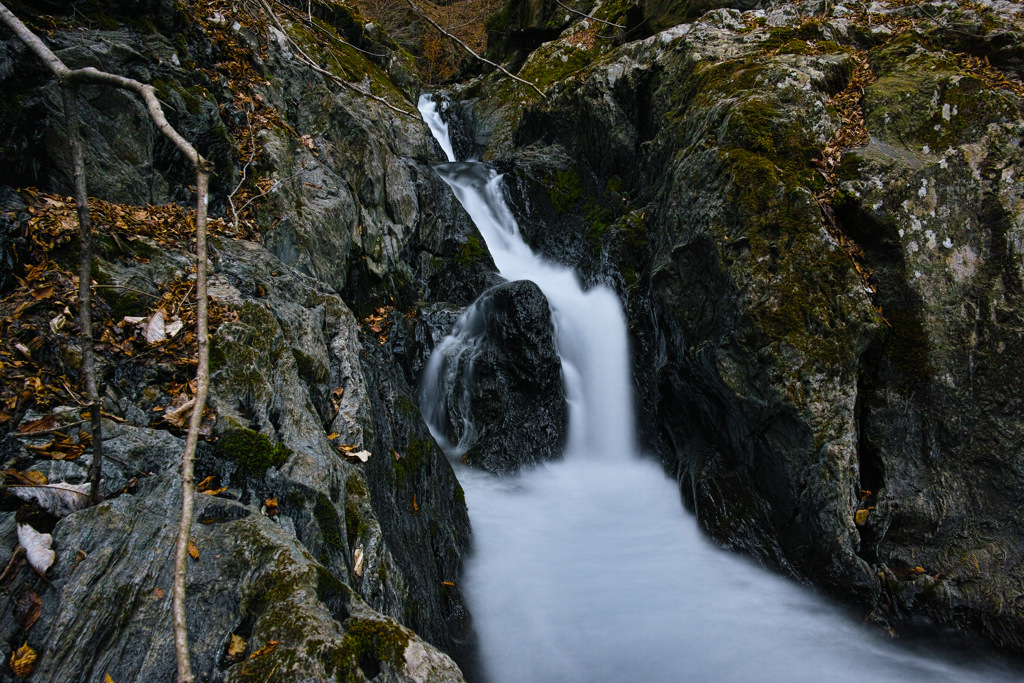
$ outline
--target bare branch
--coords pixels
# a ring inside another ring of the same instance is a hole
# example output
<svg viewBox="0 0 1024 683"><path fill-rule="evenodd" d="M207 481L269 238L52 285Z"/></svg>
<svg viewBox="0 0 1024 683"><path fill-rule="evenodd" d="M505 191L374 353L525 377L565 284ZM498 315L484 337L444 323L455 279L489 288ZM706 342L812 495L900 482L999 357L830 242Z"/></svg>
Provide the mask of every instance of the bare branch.
<svg viewBox="0 0 1024 683"><path fill-rule="evenodd" d="M421 10L410 0L406 0L409 5L415 13L429 23L436 29L459 45L476 59L496 68L502 73L514 80L530 87L540 94L542 98L546 98L545 93L538 88L534 83L516 76L500 65L479 55L464 42L443 28Z"/></svg>
<svg viewBox="0 0 1024 683"><path fill-rule="evenodd" d="M271 19L279 31L286 37L305 63L315 71L331 79L337 83L363 96L374 100L386 106L396 112L411 117L420 122L420 118L412 113L394 106L385 99L363 90L339 77L335 74L321 67L288 35L276 14L265 0L259 0L260 4Z"/></svg>
<svg viewBox="0 0 1024 683"><path fill-rule="evenodd" d="M82 351L82 366L84 383L91 410L93 445L93 455L89 469L90 491L90 503L94 505L100 501L100 482L102 469L103 441L101 418L101 405L96 378L96 365L91 315L91 303L92 233L86 183L84 154L81 142L77 104L77 86L67 81L62 87L63 101L69 145L73 164L74 193L80 227L79 302L79 322Z"/></svg>
<svg viewBox="0 0 1024 683"><path fill-rule="evenodd" d="M190 665L185 614L185 584L188 543L193 515L194 482L193 465L201 423L209 386L209 352L207 294L207 238L206 231L207 215L206 208L209 178L209 173L197 164L196 269L197 323L198 349L197 385L182 462L182 507L176 547L173 581L172 613L174 625L175 645L178 663L178 683L190 683L194 680Z"/></svg>
<svg viewBox="0 0 1024 683"><path fill-rule="evenodd" d="M604 20L602 20L574 9L564 4L559 0L554 0L557 4L566 10L581 16L587 19L611 26L616 28L625 29L628 27Z"/></svg>

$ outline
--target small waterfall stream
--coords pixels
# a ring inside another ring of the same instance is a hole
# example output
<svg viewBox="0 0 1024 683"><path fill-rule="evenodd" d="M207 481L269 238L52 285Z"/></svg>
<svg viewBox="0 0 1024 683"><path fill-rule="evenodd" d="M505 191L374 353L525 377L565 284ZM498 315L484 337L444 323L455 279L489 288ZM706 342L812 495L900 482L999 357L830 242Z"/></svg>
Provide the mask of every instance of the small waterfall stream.
<svg viewBox="0 0 1024 683"><path fill-rule="evenodd" d="M502 195L500 176L480 162L456 162L448 134L434 102L424 95L419 109L450 160L435 167L481 231L500 274L508 280L531 279L549 301L569 409L569 436L564 458L511 477L494 476L453 462L465 491L474 533L474 550L462 579L480 641L481 676L491 683L637 681L971 681L1016 680L1016 676L1001 665L966 664L899 646L860 626L848 613L808 590L708 544L681 505L678 489L652 458L644 458L635 445L632 389L626 326L618 296L604 286L584 291L572 270L547 262L527 247ZM444 402L438 379L445 353L458 352L474 316L487 314L471 306L433 355L425 371L421 400L425 417L449 456L455 459L461 451L435 430Z"/></svg>

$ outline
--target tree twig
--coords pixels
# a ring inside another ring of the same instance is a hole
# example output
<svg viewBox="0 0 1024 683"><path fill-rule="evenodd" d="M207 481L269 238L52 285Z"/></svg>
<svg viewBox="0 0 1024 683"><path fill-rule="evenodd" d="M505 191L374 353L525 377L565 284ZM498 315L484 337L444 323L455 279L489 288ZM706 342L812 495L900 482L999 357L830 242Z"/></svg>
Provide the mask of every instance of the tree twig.
<svg viewBox="0 0 1024 683"><path fill-rule="evenodd" d="M591 20L617 28L626 29L626 26L603 20L597 18L574 9L564 4L559 0L554 0L558 5L571 12L579 15L589 20Z"/></svg>
<svg viewBox="0 0 1024 683"><path fill-rule="evenodd" d="M0 2L0 17L55 75L61 86L66 88L75 83L92 83L109 85L136 92L143 100L154 124L192 163L196 170L197 211L196 226L199 365L197 371L197 391L182 463L182 509L175 555L173 611L174 634L179 683L192 683L194 679L191 669L184 609L187 546L192 520L193 462L201 419L208 389L208 341L206 293L206 210L209 176L214 166L199 154L197 150L168 123L153 86L90 67L71 70L29 29ZM91 410L94 421L99 419L100 410ZM89 277L83 277L84 286L88 292ZM88 217L87 202L84 214ZM99 488L94 485L93 494Z"/></svg>
<svg viewBox="0 0 1024 683"><path fill-rule="evenodd" d="M276 14L265 0L258 0L260 4L278 29L286 38L307 65L315 71L333 80L344 87L380 103L398 113L411 117L419 122L420 118L410 112L397 107L383 98L364 91L353 84L340 78L335 74L321 67L288 35Z"/></svg>
<svg viewBox="0 0 1024 683"><path fill-rule="evenodd" d="M464 42L460 39L447 31L438 24L421 10L410 0L406 0L408 4L416 14L426 21L447 37L455 42L468 52L475 58L497 69L506 76L531 88L546 99L545 93L533 83L517 76L510 72L502 66L478 54Z"/></svg>

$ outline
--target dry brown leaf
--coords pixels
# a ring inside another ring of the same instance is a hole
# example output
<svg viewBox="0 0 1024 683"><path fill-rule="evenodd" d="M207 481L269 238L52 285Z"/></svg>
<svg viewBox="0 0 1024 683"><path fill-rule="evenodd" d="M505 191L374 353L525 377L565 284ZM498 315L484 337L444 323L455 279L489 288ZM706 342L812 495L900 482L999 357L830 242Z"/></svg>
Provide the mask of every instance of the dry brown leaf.
<svg viewBox="0 0 1024 683"><path fill-rule="evenodd" d="M158 600L163 598L165 594L163 590L158 587L155 587L152 592L153 596Z"/></svg>
<svg viewBox="0 0 1024 683"><path fill-rule="evenodd" d="M42 609L41 601L37 593L26 583L24 588L17 598L13 612L16 619L23 630L28 631L40 616Z"/></svg>
<svg viewBox="0 0 1024 683"><path fill-rule="evenodd" d="M279 642L278 640L269 641L266 645L250 655L249 660L257 657L262 656L271 652L276 648Z"/></svg>
<svg viewBox="0 0 1024 683"><path fill-rule="evenodd" d="M198 560L199 556L199 552L196 544L194 540L190 538L187 547L188 553L194 560Z"/></svg>
<svg viewBox="0 0 1024 683"><path fill-rule="evenodd" d="M276 497L272 498L266 499L265 504L266 512L268 516L273 517L278 514L278 501Z"/></svg>
<svg viewBox="0 0 1024 683"><path fill-rule="evenodd" d="M29 434L41 431L53 430L56 426L56 422L53 415L49 415L40 419L26 422L19 425L18 430L18 434Z"/></svg>
<svg viewBox="0 0 1024 683"><path fill-rule="evenodd" d="M37 654L32 648L28 646L26 640L25 644L12 653L10 661L10 665L16 676L24 678L30 675L34 667L34 664L37 658Z"/></svg>

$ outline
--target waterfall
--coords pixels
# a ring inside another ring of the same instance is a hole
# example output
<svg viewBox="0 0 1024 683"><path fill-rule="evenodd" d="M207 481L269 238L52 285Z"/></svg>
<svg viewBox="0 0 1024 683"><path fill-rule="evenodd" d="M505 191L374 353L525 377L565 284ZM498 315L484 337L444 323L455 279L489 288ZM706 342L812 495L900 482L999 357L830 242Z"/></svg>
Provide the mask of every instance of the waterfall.
<svg viewBox="0 0 1024 683"><path fill-rule="evenodd" d="M438 429L449 401L468 401L468 396L444 396L442 374L471 359L485 306L470 306L432 355L424 373L420 406L431 430L451 458L465 491L474 533L474 550L462 581L479 639L484 672L472 672L490 683L662 681L850 681L987 681L1016 679L1005 667L962 665L930 652L923 655L902 649L860 626L849 614L810 591L717 548L702 537L694 520L684 512L675 482L664 475L655 459L642 457L635 444L632 389L626 326L619 299L603 285L584 291L572 270L546 261L526 246L503 196L500 176L482 162L455 162L446 128L433 99L423 96L419 109L450 160L435 167L480 230L502 278L533 280L549 301L569 411L569 436L564 459L528 470L515 477L499 477L467 467L456 461L462 450ZM472 434L473 425L463 424L461 434Z"/></svg>

